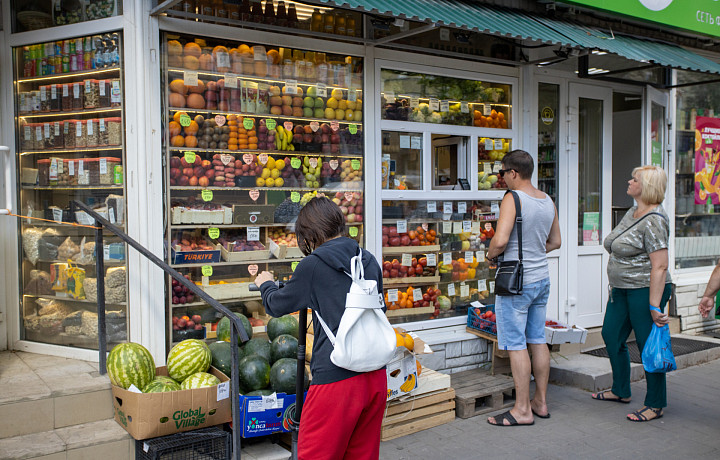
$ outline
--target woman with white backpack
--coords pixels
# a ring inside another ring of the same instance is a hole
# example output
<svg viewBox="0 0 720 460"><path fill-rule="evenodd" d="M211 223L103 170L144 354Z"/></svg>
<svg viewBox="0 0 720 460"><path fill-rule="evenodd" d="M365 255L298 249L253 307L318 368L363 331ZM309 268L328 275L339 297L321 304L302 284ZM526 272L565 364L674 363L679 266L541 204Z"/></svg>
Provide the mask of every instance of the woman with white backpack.
<svg viewBox="0 0 720 460"><path fill-rule="evenodd" d="M306 256L296 267L291 279L281 289L275 284L273 275L265 270L256 277L255 284L260 287L264 308L269 315L278 317L310 307L313 311L314 339L311 364L312 382L303 408L298 443L298 458L302 460L344 459L363 460L378 459L382 420L387 396L386 372L383 364L370 365L371 371L357 372L347 368L359 369L363 366L345 365L353 361L348 352L341 350L341 342L348 340L339 326L347 324L346 305L350 307L351 300L365 297L369 306L347 309L354 310L384 307L378 292L382 293L382 270L375 257L368 251L360 250L357 242L344 236L345 226L344 216L336 204L324 197L315 197L302 208L295 224L298 246ZM353 294L359 275L362 283L372 285L372 293ZM395 346L393 329L386 325L390 329L393 352ZM362 263L351 267L358 259L360 253ZM368 342L378 341L372 335L367 338ZM372 317L374 321L387 321L382 313L382 320ZM369 349L375 344L367 343Z"/></svg>

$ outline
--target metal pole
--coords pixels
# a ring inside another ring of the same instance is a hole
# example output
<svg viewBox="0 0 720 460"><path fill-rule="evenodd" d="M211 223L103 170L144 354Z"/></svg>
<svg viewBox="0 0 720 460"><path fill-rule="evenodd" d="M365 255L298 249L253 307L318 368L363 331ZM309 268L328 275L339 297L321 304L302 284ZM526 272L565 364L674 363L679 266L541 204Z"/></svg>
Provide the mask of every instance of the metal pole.
<svg viewBox="0 0 720 460"><path fill-rule="evenodd" d="M304 308L299 311L299 330L297 360L296 397L295 412L293 418L294 424L292 434L292 460L297 460L298 444L299 432L301 416L304 399L305 356L306 352L307 316L307 309Z"/></svg>
<svg viewBox="0 0 720 460"><path fill-rule="evenodd" d="M231 357L232 361L231 366L231 404L232 410L233 458L237 460L241 459L241 440L242 424L240 417L239 397L240 393L239 378L239 368L238 331L233 323L231 330Z"/></svg>
<svg viewBox="0 0 720 460"><path fill-rule="evenodd" d="M105 310L104 255L103 228L103 224L96 219L95 242L96 275L97 281L97 308L98 334L99 372L102 375L106 373L107 343L106 329Z"/></svg>

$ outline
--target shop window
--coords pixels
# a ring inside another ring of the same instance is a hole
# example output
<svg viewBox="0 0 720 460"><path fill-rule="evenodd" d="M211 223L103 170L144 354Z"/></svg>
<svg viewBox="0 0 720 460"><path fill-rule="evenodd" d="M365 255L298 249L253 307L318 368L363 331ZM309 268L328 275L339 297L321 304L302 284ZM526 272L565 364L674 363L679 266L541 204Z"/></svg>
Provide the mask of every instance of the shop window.
<svg viewBox="0 0 720 460"><path fill-rule="evenodd" d="M498 175L505 154L512 150L512 139L506 138L500 138L478 137L478 190L507 190L507 185L503 178Z"/></svg>
<svg viewBox="0 0 720 460"><path fill-rule="evenodd" d="M557 116L559 109L559 86L555 84L538 83L538 160L538 188L550 196L555 204L558 205L558 154L557 150L558 124Z"/></svg>
<svg viewBox="0 0 720 460"><path fill-rule="evenodd" d="M12 0L13 20L13 32L17 33L76 23L115 16L122 15L123 0Z"/></svg>
<svg viewBox="0 0 720 460"><path fill-rule="evenodd" d="M676 183L675 204L675 267L679 269L714 265L720 256L720 141L715 138L720 127L720 84L708 83L677 88L677 123L675 177ZM678 84L692 82L696 77L687 72L678 72Z"/></svg>
<svg viewBox="0 0 720 460"><path fill-rule="evenodd" d="M468 139L465 137L432 134L432 190L451 190L455 188L462 188L458 186L460 178L466 180Z"/></svg>
<svg viewBox="0 0 720 460"><path fill-rule="evenodd" d="M414 133L382 131L382 188L386 190L421 190L423 186L423 133Z"/></svg>

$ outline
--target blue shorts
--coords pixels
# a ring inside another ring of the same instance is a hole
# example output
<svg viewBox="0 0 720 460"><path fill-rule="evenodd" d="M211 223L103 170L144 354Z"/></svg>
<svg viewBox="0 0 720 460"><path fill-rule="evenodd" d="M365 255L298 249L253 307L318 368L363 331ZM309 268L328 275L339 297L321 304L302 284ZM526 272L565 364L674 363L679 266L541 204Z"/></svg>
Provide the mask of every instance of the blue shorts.
<svg viewBox="0 0 720 460"><path fill-rule="evenodd" d="M546 308L550 290L550 279L546 279L523 286L523 295L511 296L496 296L496 302L495 306L497 323L498 347L502 350L523 350L527 348L527 344L546 344L545 331Z"/></svg>

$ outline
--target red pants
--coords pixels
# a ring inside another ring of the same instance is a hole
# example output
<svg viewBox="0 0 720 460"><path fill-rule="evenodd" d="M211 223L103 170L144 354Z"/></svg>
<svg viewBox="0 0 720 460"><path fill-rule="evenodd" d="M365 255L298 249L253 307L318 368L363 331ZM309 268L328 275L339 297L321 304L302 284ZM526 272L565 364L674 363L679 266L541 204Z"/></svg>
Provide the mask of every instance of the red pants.
<svg viewBox="0 0 720 460"><path fill-rule="evenodd" d="M321 385L312 385L308 391L307 398L302 410L298 446L298 459L303 460L377 460L379 456L379 448L382 420L386 406L387 390L386 369L381 369L333 383Z"/></svg>

